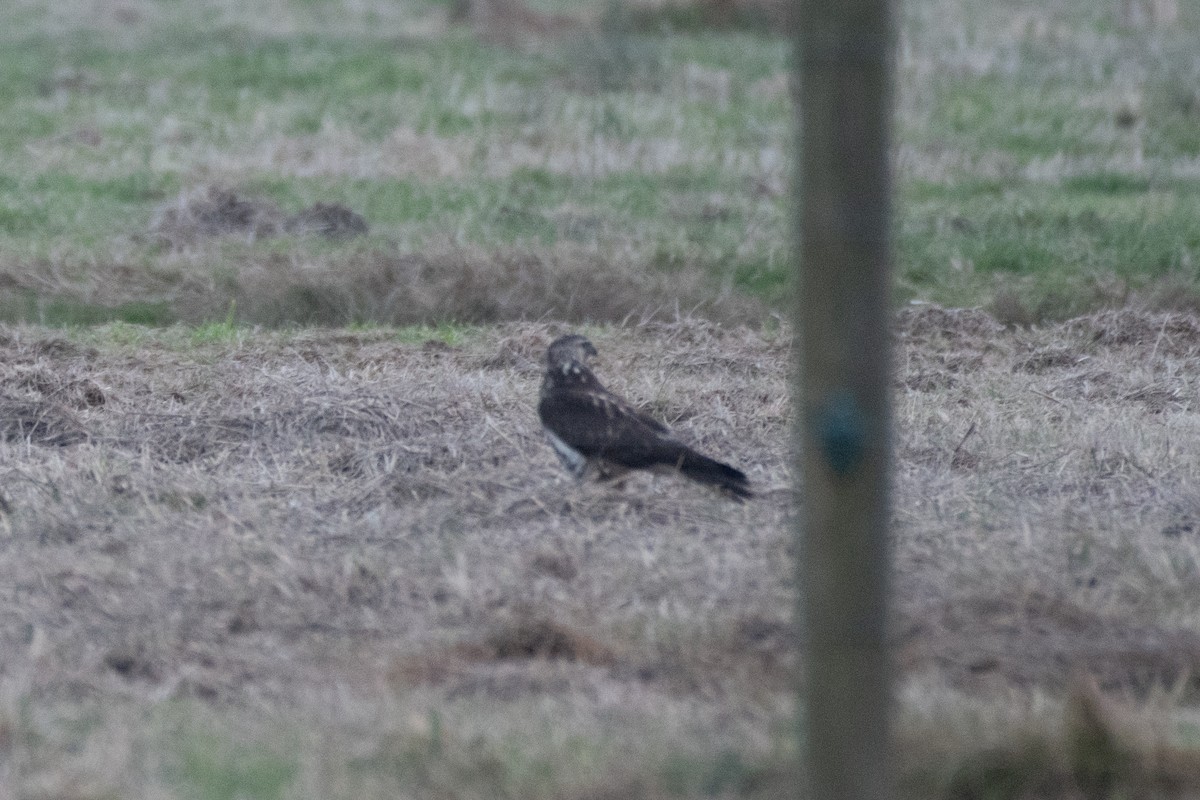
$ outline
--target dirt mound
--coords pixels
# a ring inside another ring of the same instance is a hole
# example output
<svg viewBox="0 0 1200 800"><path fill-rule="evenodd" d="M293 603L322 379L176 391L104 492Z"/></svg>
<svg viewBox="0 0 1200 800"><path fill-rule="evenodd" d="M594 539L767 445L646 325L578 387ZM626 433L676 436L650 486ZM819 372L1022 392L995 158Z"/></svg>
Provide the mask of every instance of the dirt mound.
<svg viewBox="0 0 1200 800"><path fill-rule="evenodd" d="M286 219L283 227L288 233L298 234L318 235L333 239L344 239L369 233L369 226L363 217L347 207L336 203L323 203L319 202Z"/></svg>
<svg viewBox="0 0 1200 800"><path fill-rule="evenodd" d="M240 197L231 190L215 186L207 186L182 192L175 201L158 209L151 223L151 231L172 247L178 247L206 237L226 235L238 235L253 239L274 236L282 229L284 217L278 206L267 200L248 200Z"/></svg>
<svg viewBox="0 0 1200 800"><path fill-rule="evenodd" d="M337 239L363 235L368 232L367 222L362 216L341 204L319 202L294 215L286 216L276 204L266 199L246 199L227 187L204 186L182 192L177 198L157 211L150 225L150 231L165 244L176 249L208 237L235 235L251 240L276 236L282 233L313 234Z"/></svg>

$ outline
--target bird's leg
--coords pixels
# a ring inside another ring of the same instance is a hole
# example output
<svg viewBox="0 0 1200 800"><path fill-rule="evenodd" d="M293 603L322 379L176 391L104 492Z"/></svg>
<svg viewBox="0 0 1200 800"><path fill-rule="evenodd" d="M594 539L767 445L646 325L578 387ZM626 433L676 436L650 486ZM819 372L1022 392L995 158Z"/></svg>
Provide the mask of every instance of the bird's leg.
<svg viewBox="0 0 1200 800"><path fill-rule="evenodd" d="M595 466L598 474L598 481L602 482L609 483L615 488L623 490L625 487L625 480L629 470L625 469L613 464L599 464Z"/></svg>

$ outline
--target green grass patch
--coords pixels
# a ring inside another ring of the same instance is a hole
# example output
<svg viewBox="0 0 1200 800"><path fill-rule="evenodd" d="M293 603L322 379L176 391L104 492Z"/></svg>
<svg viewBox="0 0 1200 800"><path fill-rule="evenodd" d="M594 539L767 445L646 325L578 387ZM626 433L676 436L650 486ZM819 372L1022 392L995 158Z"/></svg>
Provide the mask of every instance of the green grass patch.
<svg viewBox="0 0 1200 800"><path fill-rule="evenodd" d="M204 323L196 326L192 332L191 337L193 343L200 345L226 342L234 340L241 334L242 330L236 322L236 302L231 302L224 320Z"/></svg>
<svg viewBox="0 0 1200 800"><path fill-rule="evenodd" d="M434 326L425 325L403 326L387 330L389 337L403 343L414 344L422 344L433 341L455 346L461 345L479 332L479 327L449 323L444 323ZM351 330L370 333L381 329L378 325L367 323L360 323L350 326Z"/></svg>
<svg viewBox="0 0 1200 800"><path fill-rule="evenodd" d="M88 326L116 322L138 325L162 326L176 321L168 302L131 301L114 306L109 306L60 297L44 297L30 291L24 291L15 296L7 296L0 300L0 320L12 323L25 322L54 327Z"/></svg>
<svg viewBox="0 0 1200 800"><path fill-rule="evenodd" d="M1200 281L1200 265L1196 258L1200 242L1200 184L1190 181L1151 182L1147 179L1109 173L1075 176L1057 185L1010 182L1006 188L992 181L955 186L944 198L936 187L913 185L902 192L897 237L900 284L924 299L953 303L979 303L1007 279L1014 280L1032 294L1078 296L1099 276L1121 278L1134 287L1169 277Z"/></svg>
<svg viewBox="0 0 1200 800"><path fill-rule="evenodd" d="M201 800L278 800L290 786L298 770L298 766L292 759L257 747L235 746L216 736L194 733L185 737L173 777L183 794Z"/></svg>

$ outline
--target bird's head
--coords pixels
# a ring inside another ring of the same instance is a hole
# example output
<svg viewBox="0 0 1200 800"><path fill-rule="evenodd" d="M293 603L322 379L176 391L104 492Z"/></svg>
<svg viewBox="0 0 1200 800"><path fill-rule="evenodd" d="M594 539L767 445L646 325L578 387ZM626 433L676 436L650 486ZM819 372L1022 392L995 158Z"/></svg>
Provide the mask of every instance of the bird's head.
<svg viewBox="0 0 1200 800"><path fill-rule="evenodd" d="M598 354L597 348L585 337L578 334L570 334L558 338L551 343L547 352L547 364L550 371L563 370L573 363L586 367L590 358Z"/></svg>

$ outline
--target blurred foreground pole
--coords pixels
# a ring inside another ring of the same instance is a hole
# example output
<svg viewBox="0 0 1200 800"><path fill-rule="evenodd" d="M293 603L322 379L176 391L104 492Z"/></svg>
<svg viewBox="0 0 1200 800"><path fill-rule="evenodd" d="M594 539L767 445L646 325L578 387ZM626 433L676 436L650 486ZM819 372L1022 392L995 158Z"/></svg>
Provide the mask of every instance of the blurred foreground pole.
<svg viewBox="0 0 1200 800"><path fill-rule="evenodd" d="M806 666L801 702L809 797L817 800L890 798L892 786L887 748L891 705L885 638L889 561L888 549L890 438L890 164L892 21L890 0L795 0L799 128L799 165L795 199L799 252L797 436L802 490L800 583Z"/></svg>

